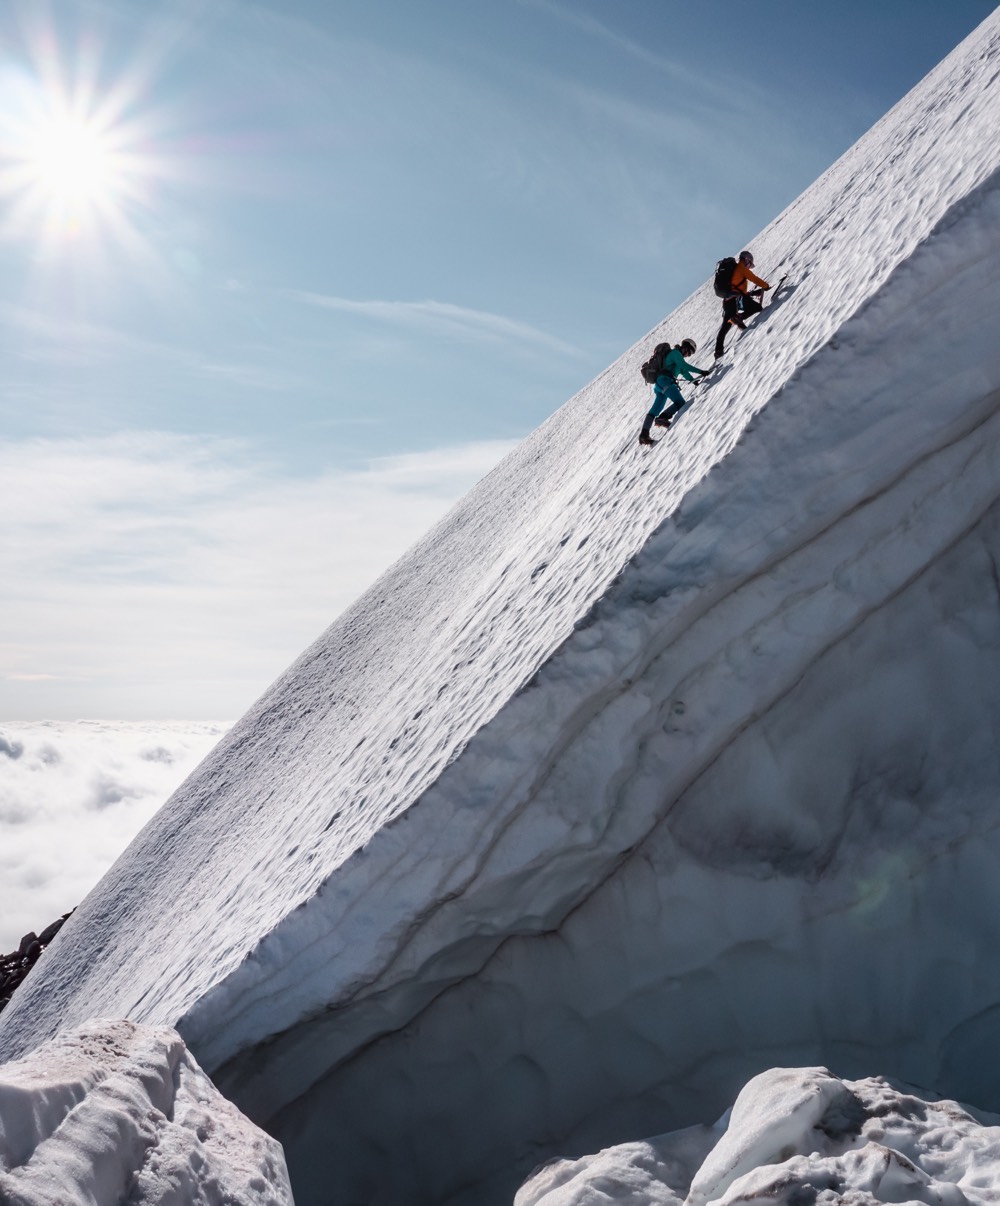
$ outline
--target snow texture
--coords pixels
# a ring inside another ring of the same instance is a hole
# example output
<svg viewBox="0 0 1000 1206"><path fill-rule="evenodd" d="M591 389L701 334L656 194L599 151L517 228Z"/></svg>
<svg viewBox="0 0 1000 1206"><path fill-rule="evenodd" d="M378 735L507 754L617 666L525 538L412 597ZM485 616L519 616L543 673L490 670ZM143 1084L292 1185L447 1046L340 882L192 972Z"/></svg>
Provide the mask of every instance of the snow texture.
<svg viewBox="0 0 1000 1206"><path fill-rule="evenodd" d="M282 1140L299 1204L508 1202L527 1171L554 1152L580 1152L714 1118L747 1078L774 1064L827 1064L852 1077L880 1072L1000 1110L1000 1076L982 1052L1000 1043L1000 962L982 956L1000 941L1000 355L994 299L1000 265L1000 13L996 13L751 244L763 275L790 279L656 449L635 444L647 397L638 370L654 342L691 335L709 347L720 316L710 282L529 437L349 610L268 691L147 826L59 934L0 1021L0 1055L8 1058L94 1013L175 1025L223 1091Z"/></svg>
<svg viewBox="0 0 1000 1206"><path fill-rule="evenodd" d="M824 1068L772 1069L752 1080L741 1092L730 1114L714 1127L698 1127L616 1147L574 1161L556 1160L534 1173L515 1196L515 1206L597 1206L603 1202L641 1206L699 1206L760 1202L764 1206L795 1206L847 1202L850 1206L917 1201L932 1206L984 1206L1000 1199L1000 1116L976 1115L951 1100L926 1099L879 1078L843 1082ZM710 1146L710 1151L693 1177L690 1162Z"/></svg>
<svg viewBox="0 0 1000 1206"><path fill-rule="evenodd" d="M217 1206L291 1206L292 1196L280 1145L248 1121L214 1087L174 1031L119 1021L95 1021L55 1038L22 1060L0 1068L0 1200L7 1206Z"/></svg>

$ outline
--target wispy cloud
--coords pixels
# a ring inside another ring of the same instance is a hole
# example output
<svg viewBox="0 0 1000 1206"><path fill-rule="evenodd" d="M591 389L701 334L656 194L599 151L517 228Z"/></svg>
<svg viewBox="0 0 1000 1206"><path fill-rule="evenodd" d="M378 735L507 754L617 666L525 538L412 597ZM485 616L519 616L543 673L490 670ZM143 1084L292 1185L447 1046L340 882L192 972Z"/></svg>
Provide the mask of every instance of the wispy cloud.
<svg viewBox="0 0 1000 1206"><path fill-rule="evenodd" d="M668 44L656 44L653 49L622 34L595 17L553 0L516 0L522 6L546 14L671 79L668 105L661 94L631 101L585 81L553 76L549 82L552 89L574 99L575 104L611 120L617 127L647 141L668 142L675 156L689 157L693 154L704 159L704 170L714 176L714 164L724 163L731 179L750 169L761 148L732 128L733 99L732 88L702 68L696 69L673 55ZM744 131L747 124L780 131L781 160L794 159L813 145L807 132L800 131L776 101L774 91L749 74L742 75L739 86L739 130ZM713 129L714 138L706 144L705 129ZM664 159L664 168L677 167Z"/></svg>
<svg viewBox="0 0 1000 1206"><path fill-rule="evenodd" d="M489 441L371 461L356 468L289 478L238 441L149 433L84 440L34 440L0 447L0 512L9 517L0 530L0 607L6 621L0 652L0 715L22 719L87 715L133 717L239 715L319 632L509 450L511 442Z"/></svg>
<svg viewBox="0 0 1000 1206"><path fill-rule="evenodd" d="M15 948L23 934L41 929L78 904L141 827L226 731L227 723L129 723L128 722L0 723L0 954Z"/></svg>
<svg viewBox="0 0 1000 1206"><path fill-rule="evenodd" d="M302 378L288 371L278 372L257 364L239 361L208 361L194 348L156 340L114 327L38 310L30 306L0 303L0 323L17 333L17 356L25 362L54 362L64 365L92 366L104 362L115 366L126 359L144 363L153 360L174 366L185 372L241 387L267 391L292 389L302 385Z"/></svg>
<svg viewBox="0 0 1000 1206"><path fill-rule="evenodd" d="M22 342L23 355L37 358L43 348L61 356L71 353L108 357L126 352L146 356L166 357L175 360L189 358L189 353L174 346L107 326L88 322L21 304L0 303L0 321L11 328L26 340L34 340L35 344Z"/></svg>
<svg viewBox="0 0 1000 1206"><path fill-rule="evenodd" d="M202 373L212 379L223 380L238 386L269 391L283 391L293 389L302 385L302 380L289 373L271 372L257 365L242 363L202 363L199 367Z"/></svg>
<svg viewBox="0 0 1000 1206"><path fill-rule="evenodd" d="M664 72L685 80L692 84L701 84L700 76L670 59L663 47L659 46L653 50L617 32L592 15L575 10L551 0L517 0L522 6L544 12L592 37L599 39L624 54L660 72Z"/></svg>
<svg viewBox="0 0 1000 1206"><path fill-rule="evenodd" d="M508 342L553 351L568 357L580 357L583 353L579 348L528 324L488 312L431 300L416 302L372 300L364 301L302 291L288 290L286 295L309 305L355 315L372 321L416 328L465 341Z"/></svg>

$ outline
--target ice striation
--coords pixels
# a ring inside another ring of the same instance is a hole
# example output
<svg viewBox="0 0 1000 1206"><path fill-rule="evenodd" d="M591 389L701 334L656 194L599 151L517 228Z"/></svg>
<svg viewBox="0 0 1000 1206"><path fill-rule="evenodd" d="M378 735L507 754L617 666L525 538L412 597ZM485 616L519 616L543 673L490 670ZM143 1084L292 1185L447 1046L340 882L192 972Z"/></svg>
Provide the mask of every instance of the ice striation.
<svg viewBox="0 0 1000 1206"><path fill-rule="evenodd" d="M95 1020L47 1042L25 1058L0 1067L0 1200L7 1206L229 1206L292 1206L291 1190L280 1145L248 1121L214 1087L174 1031L117 1020Z"/></svg>
<svg viewBox="0 0 1000 1206"><path fill-rule="evenodd" d="M655 341L691 335L708 346L719 316L708 284L537 430L299 658L188 779L75 913L2 1016L0 1054L7 1059L95 1013L175 1026L226 1094L282 1141L299 1204L508 1202L527 1172L553 1154L575 1154L713 1119L747 1079L773 1065L829 1065L845 1076L889 1075L989 1109L1000 1109L1000 1079L984 1053L1000 1042L1000 966L986 956L1000 936L1000 349L992 303L1000 264L1000 12L991 17L752 243L760 271L790 279L657 449L634 444L646 402L638 367Z"/></svg>
<svg viewBox="0 0 1000 1206"><path fill-rule="evenodd" d="M514 1206L591 1206L611 1202L637 1206L734 1206L738 1203L784 1206L845 1203L857 1206L904 1202L941 1206L985 1206L1000 1198L1000 1116L973 1111L955 1102L921 1095L877 1076L851 1083L821 1068L772 1069L751 1080L716 1126L702 1125L619 1146L576 1160L555 1160L535 1172L515 1196Z"/></svg>

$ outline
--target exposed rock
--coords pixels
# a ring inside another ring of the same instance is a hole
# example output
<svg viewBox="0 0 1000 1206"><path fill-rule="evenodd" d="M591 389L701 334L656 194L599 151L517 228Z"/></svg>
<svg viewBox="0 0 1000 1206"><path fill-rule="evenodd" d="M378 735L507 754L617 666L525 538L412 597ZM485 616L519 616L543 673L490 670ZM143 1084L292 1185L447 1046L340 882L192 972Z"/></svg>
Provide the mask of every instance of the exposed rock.
<svg viewBox="0 0 1000 1206"><path fill-rule="evenodd" d="M0 956L0 1012L4 1009L9 1002L13 993L20 985L45 949L72 914L72 910L45 928L40 934L36 935L33 931L23 936L16 951Z"/></svg>
<svg viewBox="0 0 1000 1206"><path fill-rule="evenodd" d="M38 940L43 947L51 941L59 931L70 914L66 914L45 928L38 936Z"/></svg>

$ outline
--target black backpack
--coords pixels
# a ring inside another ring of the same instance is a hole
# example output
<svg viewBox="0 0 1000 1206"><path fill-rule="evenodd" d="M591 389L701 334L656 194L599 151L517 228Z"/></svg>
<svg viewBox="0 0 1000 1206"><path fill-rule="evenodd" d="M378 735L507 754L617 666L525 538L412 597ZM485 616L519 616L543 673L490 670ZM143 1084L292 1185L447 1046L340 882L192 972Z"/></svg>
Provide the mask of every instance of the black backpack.
<svg viewBox="0 0 1000 1206"><path fill-rule="evenodd" d="M667 355L672 350L672 346L669 342L656 345L652 356L641 366L641 374L644 381L650 384L654 384L663 371L663 362Z"/></svg>
<svg viewBox="0 0 1000 1206"><path fill-rule="evenodd" d="M732 283L732 277L737 265L737 260L733 257L727 257L718 262L714 280L714 290L716 295L721 298L725 298L733 294Z"/></svg>

